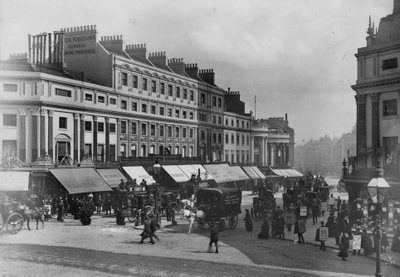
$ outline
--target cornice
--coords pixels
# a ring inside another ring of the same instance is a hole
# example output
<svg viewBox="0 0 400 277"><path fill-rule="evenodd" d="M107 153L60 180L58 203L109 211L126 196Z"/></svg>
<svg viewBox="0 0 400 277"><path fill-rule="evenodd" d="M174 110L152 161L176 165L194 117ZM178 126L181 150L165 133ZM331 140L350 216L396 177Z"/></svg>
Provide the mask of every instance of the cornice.
<svg viewBox="0 0 400 277"><path fill-rule="evenodd" d="M382 80L365 83L353 85L351 86L353 90L358 91L356 90L371 88L387 86L393 85L400 84L400 78L395 78L397 79L392 79Z"/></svg>

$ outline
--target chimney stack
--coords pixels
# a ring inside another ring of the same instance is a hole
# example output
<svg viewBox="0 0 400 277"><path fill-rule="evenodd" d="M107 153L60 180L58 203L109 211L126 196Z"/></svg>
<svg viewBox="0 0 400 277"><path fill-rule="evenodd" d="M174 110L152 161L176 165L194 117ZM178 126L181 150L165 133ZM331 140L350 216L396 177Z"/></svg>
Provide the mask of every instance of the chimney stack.
<svg viewBox="0 0 400 277"><path fill-rule="evenodd" d="M149 53L148 59L149 59L151 63L152 63L156 66L160 67L161 68L166 68L167 66L167 60L166 56L165 51L163 52L159 52Z"/></svg>
<svg viewBox="0 0 400 277"><path fill-rule="evenodd" d="M206 82L207 83L213 85L215 85L215 74L213 70L214 69L202 69L204 70L200 70L199 73L200 78Z"/></svg>
<svg viewBox="0 0 400 277"><path fill-rule="evenodd" d="M183 62L183 58L173 58L169 60L168 61L168 66L175 72L179 74L185 74L185 63Z"/></svg>
<svg viewBox="0 0 400 277"><path fill-rule="evenodd" d="M133 44L129 45L126 45L126 47L125 52L133 59L135 59L143 62L147 62L146 51L146 44Z"/></svg>
<svg viewBox="0 0 400 277"><path fill-rule="evenodd" d="M123 42L122 35L116 35L118 36L113 35L115 36L102 36L100 42L101 45L106 49L110 51L114 52L118 54L123 54Z"/></svg>
<svg viewBox="0 0 400 277"><path fill-rule="evenodd" d="M185 67L185 71L191 78L198 79L199 77L198 72L199 74L199 70L197 64L198 63L193 63L195 64L186 64Z"/></svg>

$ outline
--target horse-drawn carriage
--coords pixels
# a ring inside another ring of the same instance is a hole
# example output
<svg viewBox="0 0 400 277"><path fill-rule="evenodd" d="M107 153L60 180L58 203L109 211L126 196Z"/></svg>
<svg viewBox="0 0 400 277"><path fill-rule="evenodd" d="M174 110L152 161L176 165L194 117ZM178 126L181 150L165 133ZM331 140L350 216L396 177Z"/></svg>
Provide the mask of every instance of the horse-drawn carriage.
<svg viewBox="0 0 400 277"><path fill-rule="evenodd" d="M276 203L274 195L272 190L264 188L261 188L259 191L258 197L253 197L253 212L256 218L261 217L259 218L264 217L268 214L272 214L276 207Z"/></svg>
<svg viewBox="0 0 400 277"><path fill-rule="evenodd" d="M219 222L219 226L221 230L225 228L226 224L226 221L228 221L228 227L232 230L236 228L238 221L238 216L241 212L241 207L242 195L240 190L229 188L201 188L197 191L196 198L196 209L203 212L203 222L210 225L214 222Z"/></svg>
<svg viewBox="0 0 400 277"><path fill-rule="evenodd" d="M23 226L24 222L24 219L20 211L21 210L20 206L22 205L18 202L12 201L5 200L7 201L1 201L0 206L0 234L2 233L5 228L9 233L15 234L21 230Z"/></svg>

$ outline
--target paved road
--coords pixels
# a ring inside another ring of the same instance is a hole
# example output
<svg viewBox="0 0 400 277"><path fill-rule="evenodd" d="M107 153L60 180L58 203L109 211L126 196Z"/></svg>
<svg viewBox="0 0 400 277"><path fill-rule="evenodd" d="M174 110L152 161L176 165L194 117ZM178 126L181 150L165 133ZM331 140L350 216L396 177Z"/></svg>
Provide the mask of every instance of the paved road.
<svg viewBox="0 0 400 277"><path fill-rule="evenodd" d="M31 231L23 230L16 235L5 234L0 237L0 276L52 276L56 273L61 276L109 276L122 275L147 276L267 276L285 276L289 275L300 276L336 276L373 275L375 271L375 261L371 258L350 256L345 263L336 256L337 250L320 251L318 247L309 244L301 245L289 241L275 240L257 240L257 234L260 229L260 222L255 223L253 232L245 232L242 213L237 229L233 231L226 230L220 233L220 254L208 253L207 248L209 231L207 230L202 234L187 234L188 223L180 219L178 226L166 226L157 232L160 238L155 245L138 243L141 230L130 224L116 227L114 218L93 217L92 225L82 226L80 222L68 217L65 223L53 222L47 223L45 229ZM393 266L382 264L383 276L400 276L400 270ZM251 203L251 196L247 195L243 198L245 204Z"/></svg>

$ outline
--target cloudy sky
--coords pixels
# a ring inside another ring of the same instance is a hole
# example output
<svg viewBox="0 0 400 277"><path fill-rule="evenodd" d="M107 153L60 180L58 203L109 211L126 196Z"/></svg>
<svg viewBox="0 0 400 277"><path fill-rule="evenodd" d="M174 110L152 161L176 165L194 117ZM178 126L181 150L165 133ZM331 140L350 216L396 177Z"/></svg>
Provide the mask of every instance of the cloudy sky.
<svg viewBox="0 0 400 277"><path fill-rule="evenodd" d="M146 43L148 52L165 51L168 58L183 58L186 63L197 63L201 69L213 68L216 73L216 82L219 87L239 91L246 104L246 111L256 111L257 118L282 117L287 113L290 125L295 131L297 144L326 135L337 137L351 130L356 121L354 93L350 87L356 80L356 60L354 56L358 48L367 45L365 40L369 14L378 27L380 18L392 13L393 0L333 0L329 1L313 0L204 0L198 1L182 0L59 0L0 0L0 59L6 59L10 53L27 52L27 34L34 35L43 32L52 32L61 28L88 25L97 25L98 36L122 35L126 44Z"/></svg>

